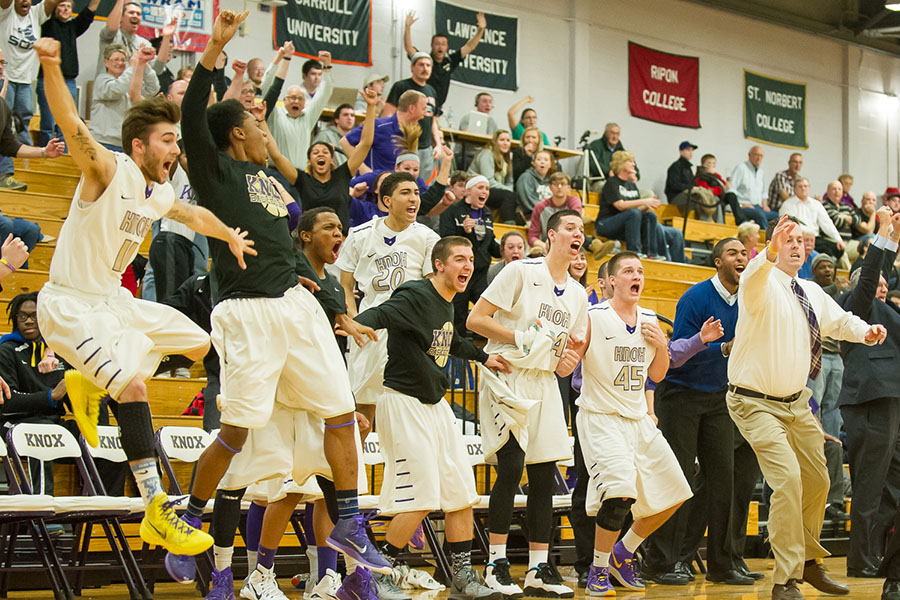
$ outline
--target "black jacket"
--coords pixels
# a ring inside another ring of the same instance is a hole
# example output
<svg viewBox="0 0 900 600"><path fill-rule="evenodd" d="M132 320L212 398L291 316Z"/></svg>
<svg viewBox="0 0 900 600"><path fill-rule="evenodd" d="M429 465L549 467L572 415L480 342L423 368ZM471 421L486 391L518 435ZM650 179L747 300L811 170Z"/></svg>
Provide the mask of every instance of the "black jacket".
<svg viewBox="0 0 900 600"><path fill-rule="evenodd" d="M694 185L694 177L691 163L685 157L681 156L668 168L665 189L665 193L668 200L670 202L683 191L691 189Z"/></svg>
<svg viewBox="0 0 900 600"><path fill-rule="evenodd" d="M64 22L59 20L54 14L41 26L41 36L53 38L60 42L60 56L61 62L60 66L65 79L76 79L79 73L79 65L77 43L77 38L89 29L94 20L94 12L84 6L76 17ZM42 68L38 76L43 77ZM165 92L168 88L161 88Z"/></svg>
<svg viewBox="0 0 900 600"><path fill-rule="evenodd" d="M855 288L836 300L841 307L852 312L870 324L882 324L887 330L887 337L883 344L870 346L860 343L840 342L844 362L844 372L838 406L860 404L882 398L900 398L900 371L897 367L900 356L900 310L892 303L874 299L883 265L892 265L897 252L876 248L873 243L869 248L862 266L858 283Z"/></svg>
<svg viewBox="0 0 900 600"><path fill-rule="evenodd" d="M464 199L453 204L444 211L440 217L439 233L443 237L454 235L465 237L473 243L474 267L476 271L488 269L492 261L492 257L500 258L500 247L494 236L493 225L490 209L485 206L483 213L483 218L485 222L485 236L479 241L473 228L470 233L466 233L462 224L472 208Z"/></svg>
<svg viewBox="0 0 900 600"><path fill-rule="evenodd" d="M56 370L43 374L39 373L37 366L41 360L47 347L42 340L27 342L17 331L0 337L0 375L10 387L11 395L0 407L3 421L15 423L34 416L49 417L54 420L66 413L62 402L54 402L51 398L51 391L63 378L68 365L60 358Z"/></svg>

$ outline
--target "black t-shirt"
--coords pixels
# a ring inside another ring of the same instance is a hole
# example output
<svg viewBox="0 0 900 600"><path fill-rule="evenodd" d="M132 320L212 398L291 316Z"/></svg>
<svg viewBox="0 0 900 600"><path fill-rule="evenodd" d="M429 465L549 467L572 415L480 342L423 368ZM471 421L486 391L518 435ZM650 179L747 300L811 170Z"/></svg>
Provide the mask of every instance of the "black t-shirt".
<svg viewBox="0 0 900 600"><path fill-rule="evenodd" d="M423 93L426 97L426 116L418 121L422 131L419 141L419 149L431 148L432 144L432 122L433 118L436 113L436 93L435 88L428 83L422 86L417 85L411 78L396 81L392 86L386 101L394 106L398 106L400 96L405 92L409 90L414 90Z"/></svg>
<svg viewBox="0 0 900 600"><path fill-rule="evenodd" d="M399 286L387 301L358 315L355 320L376 329L388 329L388 359L384 372L384 386L416 398L425 404L435 404L441 401L450 382L445 368L450 356L483 362L487 359L487 355L462 336L453 335L453 304L443 299L428 278L406 282Z"/></svg>
<svg viewBox="0 0 900 600"><path fill-rule="evenodd" d="M464 58L460 52L456 50L450 50L439 64L433 60L433 68L432 73L427 83L431 85L436 92L436 106L438 115L448 95L452 71L456 68L463 62Z"/></svg>
<svg viewBox="0 0 900 600"><path fill-rule="evenodd" d="M298 176L294 184L300 196L303 211L307 211L317 207L325 206L334 209L342 223L344 235L349 234L350 222L350 202L349 189L352 176L346 162L337 168L332 170L330 179L326 182L321 182L312 175L303 171L298 171Z"/></svg>
<svg viewBox="0 0 900 600"><path fill-rule="evenodd" d="M635 200L640 198L640 192L637 186L634 182L623 180L614 175L608 179L603 189L599 204L598 219L613 216L620 212L613 204L620 200Z"/></svg>
<svg viewBox="0 0 900 600"><path fill-rule="evenodd" d="M79 67L77 47L77 38L89 29L94 20L94 12L85 6L77 16L65 22L59 20L54 13L41 27L41 36L54 38L60 42L60 66L64 79L75 79L79 73ZM43 77L42 69L39 69L39 77ZM168 88L162 88L165 92Z"/></svg>
<svg viewBox="0 0 900 600"><path fill-rule="evenodd" d="M198 64L185 93L182 105L182 134L189 167L189 178L200 205L209 209L229 227L238 227L248 232L248 238L254 241L258 256L244 255L247 268L242 270L225 242L209 237L209 243L217 280L219 297L215 301L232 298L279 297L298 283L295 271L294 249L288 223L288 211L279 193L264 172L264 166L234 159L216 147L208 127L206 111L213 77L212 72Z"/></svg>
<svg viewBox="0 0 900 600"><path fill-rule="evenodd" d="M337 314L347 314L344 289L335 277L325 269L324 278L320 278L301 249L295 250L296 258L296 274L307 278L317 283L320 289L313 294L325 312L332 326L334 326Z"/></svg>

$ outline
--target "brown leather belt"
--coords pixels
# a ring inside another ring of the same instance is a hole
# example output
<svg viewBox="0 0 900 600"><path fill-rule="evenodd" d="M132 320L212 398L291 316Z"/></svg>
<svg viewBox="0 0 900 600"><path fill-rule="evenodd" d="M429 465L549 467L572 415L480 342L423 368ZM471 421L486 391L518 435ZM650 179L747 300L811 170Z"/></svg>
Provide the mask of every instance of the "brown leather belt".
<svg viewBox="0 0 900 600"><path fill-rule="evenodd" d="M791 403L798 399L802 395L802 390L789 396L781 397L772 396L758 391L729 384L728 390L733 393L753 398L779 402L784 403Z"/></svg>

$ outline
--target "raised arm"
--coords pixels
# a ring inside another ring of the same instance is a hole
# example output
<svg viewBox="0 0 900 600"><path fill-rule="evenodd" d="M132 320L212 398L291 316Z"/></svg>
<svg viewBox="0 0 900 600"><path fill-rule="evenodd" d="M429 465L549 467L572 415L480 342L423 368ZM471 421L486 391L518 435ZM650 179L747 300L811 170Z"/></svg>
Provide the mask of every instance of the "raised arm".
<svg viewBox="0 0 900 600"><path fill-rule="evenodd" d="M165 216L187 226L201 235L218 239L226 242L241 268L246 269L243 254L257 255L257 251L252 248L254 241L246 239L247 232L236 228L232 229L226 225L207 209L200 206L183 203L176 201L171 209Z"/></svg>
<svg viewBox="0 0 900 600"><path fill-rule="evenodd" d="M378 95L372 90L358 90L365 100L367 105L360 142L352 151L348 156L347 164L351 174L355 173L363 163L371 147L374 137L374 124L376 116L376 107L378 100ZM341 144L342 149L346 138L341 137Z"/></svg>
<svg viewBox="0 0 900 600"><path fill-rule="evenodd" d="M778 257L778 253L797 224L791 221L786 214L780 218L765 251L750 261L741 277L741 289L744 295L744 303L748 311L754 312L767 302L766 293L767 284L770 272L775 266Z"/></svg>
<svg viewBox="0 0 900 600"><path fill-rule="evenodd" d="M88 202L95 201L107 186L116 171L116 160L113 154L94 140L83 121L79 118L76 107L63 77L60 67L60 42L50 38L41 38L35 43L34 47L43 68L45 92L55 120L69 143L69 151L85 178L79 199Z"/></svg>
<svg viewBox="0 0 900 600"><path fill-rule="evenodd" d="M304 118L310 119L310 132L313 129L330 98L333 88L333 78L331 73L333 66L330 52L319 50L317 58L323 66L323 75L321 83L314 96L303 111Z"/></svg>
<svg viewBox="0 0 900 600"><path fill-rule="evenodd" d="M113 32L118 31L123 13L124 5L125 0L117 0L114 6L111 10L107 18L106 24L106 28ZM4 0L0 0L0 7L1 7Z"/></svg>
<svg viewBox="0 0 900 600"><path fill-rule="evenodd" d="M144 98L141 91L143 82L144 73L149 62L153 59L155 52L152 47L146 46L140 48L132 54L130 61L132 69L131 79L129 83L128 92L129 98L132 103L138 102Z"/></svg>
<svg viewBox="0 0 900 600"><path fill-rule="evenodd" d="M267 137L267 145L266 145L270 160L278 171L292 184L296 183L299 175L297 168L281 153L273 137L269 134ZM265 130L268 134L268 127L264 120L259 122L260 127L265 127ZM265 100L262 105L265 106Z"/></svg>
<svg viewBox="0 0 900 600"><path fill-rule="evenodd" d="M162 31L162 37L159 52L156 61L155 66L164 66L171 58L173 49L172 38L176 32L178 21L177 17L173 17L170 22L165 25ZM163 70L158 68L158 73Z"/></svg>
<svg viewBox="0 0 900 600"><path fill-rule="evenodd" d="M411 28L416 19L414 11L409 11L406 16L404 27L404 34L403 38L404 44L404 48L408 57L411 57L418 49L412 44L411 37Z"/></svg>
<svg viewBox="0 0 900 600"><path fill-rule="evenodd" d="M486 21L483 11L476 14L477 32L464 44L460 50L461 57L465 57L475 49L483 37L486 26Z"/></svg>
<svg viewBox="0 0 900 600"><path fill-rule="evenodd" d="M76 37L79 37L89 29L94 20L94 14L99 6L101 0L92 0L86 8L81 10L78 15L74 20Z"/></svg>
<svg viewBox="0 0 900 600"><path fill-rule="evenodd" d="M857 285L848 293L848 297L843 301L843 305L851 312L864 320L868 319L881 275L884 256L884 248L891 231L891 222L892 212L890 207L882 206L877 212L879 223L878 236L870 245L862 265Z"/></svg>
<svg viewBox="0 0 900 600"><path fill-rule="evenodd" d="M232 68L234 72L234 76L230 84L220 100L220 101L230 99L240 100L241 91L244 81L244 74L248 64L235 58L232 62Z"/></svg>
<svg viewBox="0 0 900 600"><path fill-rule="evenodd" d="M529 95L523 98L510 107L507 113L508 123L511 131L519 124L518 113L528 104L534 101L533 97Z"/></svg>
<svg viewBox="0 0 900 600"><path fill-rule="evenodd" d="M287 70L289 68L291 58L294 52L294 47L292 42L288 39L277 51L273 60L267 68L260 83L260 91L265 96L273 83L277 73L280 72L280 68L284 67L282 79L286 76Z"/></svg>
<svg viewBox="0 0 900 600"><path fill-rule="evenodd" d="M42 4L44 12L47 17L52 17L53 14L60 0L43 0Z"/></svg>

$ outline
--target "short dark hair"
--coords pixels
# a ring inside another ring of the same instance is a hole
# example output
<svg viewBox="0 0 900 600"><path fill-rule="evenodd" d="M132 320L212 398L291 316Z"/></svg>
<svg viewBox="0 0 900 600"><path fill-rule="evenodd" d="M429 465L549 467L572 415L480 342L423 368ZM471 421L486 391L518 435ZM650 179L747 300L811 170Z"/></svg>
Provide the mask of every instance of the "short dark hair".
<svg viewBox="0 0 900 600"><path fill-rule="evenodd" d="M553 230L557 230L563 217L575 216L581 219L582 215L574 209L567 208L554 213L547 222L547 231Z"/></svg>
<svg viewBox="0 0 900 600"><path fill-rule="evenodd" d="M132 5L138 7L142 11L142 7L140 3L133 1L128 1L123 4L123 8L122 10L124 15L124 13L125 9L130 5Z"/></svg>
<svg viewBox="0 0 900 600"><path fill-rule="evenodd" d="M464 246L472 248L472 242L467 238L460 236L446 236L438 240L434 245L431 256L432 269L435 270L435 262L438 261L445 263L449 256L452 248L458 246Z"/></svg>
<svg viewBox="0 0 900 600"><path fill-rule="evenodd" d="M491 94L487 92L480 92L476 95L475 100L475 104L476 108L479 101L482 96L488 96L492 97L492 94Z"/></svg>
<svg viewBox="0 0 900 600"><path fill-rule="evenodd" d="M249 113L237 99L229 99L214 104L206 109L206 115L209 131L218 149L225 152L231 145L230 135L233 128L241 126Z"/></svg>
<svg viewBox="0 0 900 600"><path fill-rule="evenodd" d="M334 157L335 151L334 146L329 142L323 141L319 141L315 142L310 145L307 150L307 160L311 156L311 152L314 147L320 145L326 147L329 151L332 158Z"/></svg>
<svg viewBox="0 0 900 600"><path fill-rule="evenodd" d="M297 238L299 246L302 248L304 243L299 235L302 232L311 232L316 224L319 215L325 213L337 214L333 208L326 206L321 206L304 211L301 216L296 230L298 234Z"/></svg>
<svg viewBox="0 0 900 600"><path fill-rule="evenodd" d="M349 109L355 113L355 109L351 104L347 103L343 103L339 105L334 109L333 120L335 121L340 117L342 110Z"/></svg>
<svg viewBox="0 0 900 600"><path fill-rule="evenodd" d="M450 187L454 185L461 182L465 182L468 180L469 176L468 172L461 170L456 170L451 176L449 180Z"/></svg>
<svg viewBox="0 0 900 600"><path fill-rule="evenodd" d="M635 259L640 260L640 256L634 252L626 250L618 253L611 258L606 264L608 264L608 275L615 275L619 269L619 265L623 260L630 259Z"/></svg>
<svg viewBox="0 0 900 600"><path fill-rule="evenodd" d="M708 154L704 154L701 158L701 164L709 159L716 159L715 155L714 155L710 153L706 153Z"/></svg>
<svg viewBox="0 0 900 600"><path fill-rule="evenodd" d="M318 69L322 71L323 67L322 63L315 59L308 59L302 66L302 76L304 77L308 75L309 71L313 69Z"/></svg>
<svg viewBox="0 0 900 600"><path fill-rule="evenodd" d="M443 33L437 33L432 36L431 41L432 43L435 39L440 38L444 38L448 40L449 43L449 40L448 35Z"/></svg>
<svg viewBox="0 0 900 600"><path fill-rule="evenodd" d="M713 264L716 259L720 259L724 253L724 246L731 242L735 242L742 243L737 238L733 237L728 237L722 239L715 244L712 254Z"/></svg>
<svg viewBox="0 0 900 600"><path fill-rule="evenodd" d="M148 144L150 128L160 123L178 124L181 118L181 111L176 104L158 96L154 96L140 101L132 105L126 112L122 125L122 146L125 153L130 156L132 152L132 143L134 139L138 139Z"/></svg>
<svg viewBox="0 0 900 600"><path fill-rule="evenodd" d="M23 304L28 301L37 302L38 291L19 294L13 298L7 306L8 322L13 325L13 330L17 332L17 316Z"/></svg>
<svg viewBox="0 0 900 600"><path fill-rule="evenodd" d="M379 192L380 197L383 198L391 196L399 184L403 182L411 182L417 184L416 179L412 174L405 172L393 172L385 178L380 185Z"/></svg>
<svg viewBox="0 0 900 600"><path fill-rule="evenodd" d="M608 272L610 259L604 262L599 266L598 271L598 279L606 279L608 276Z"/></svg>

